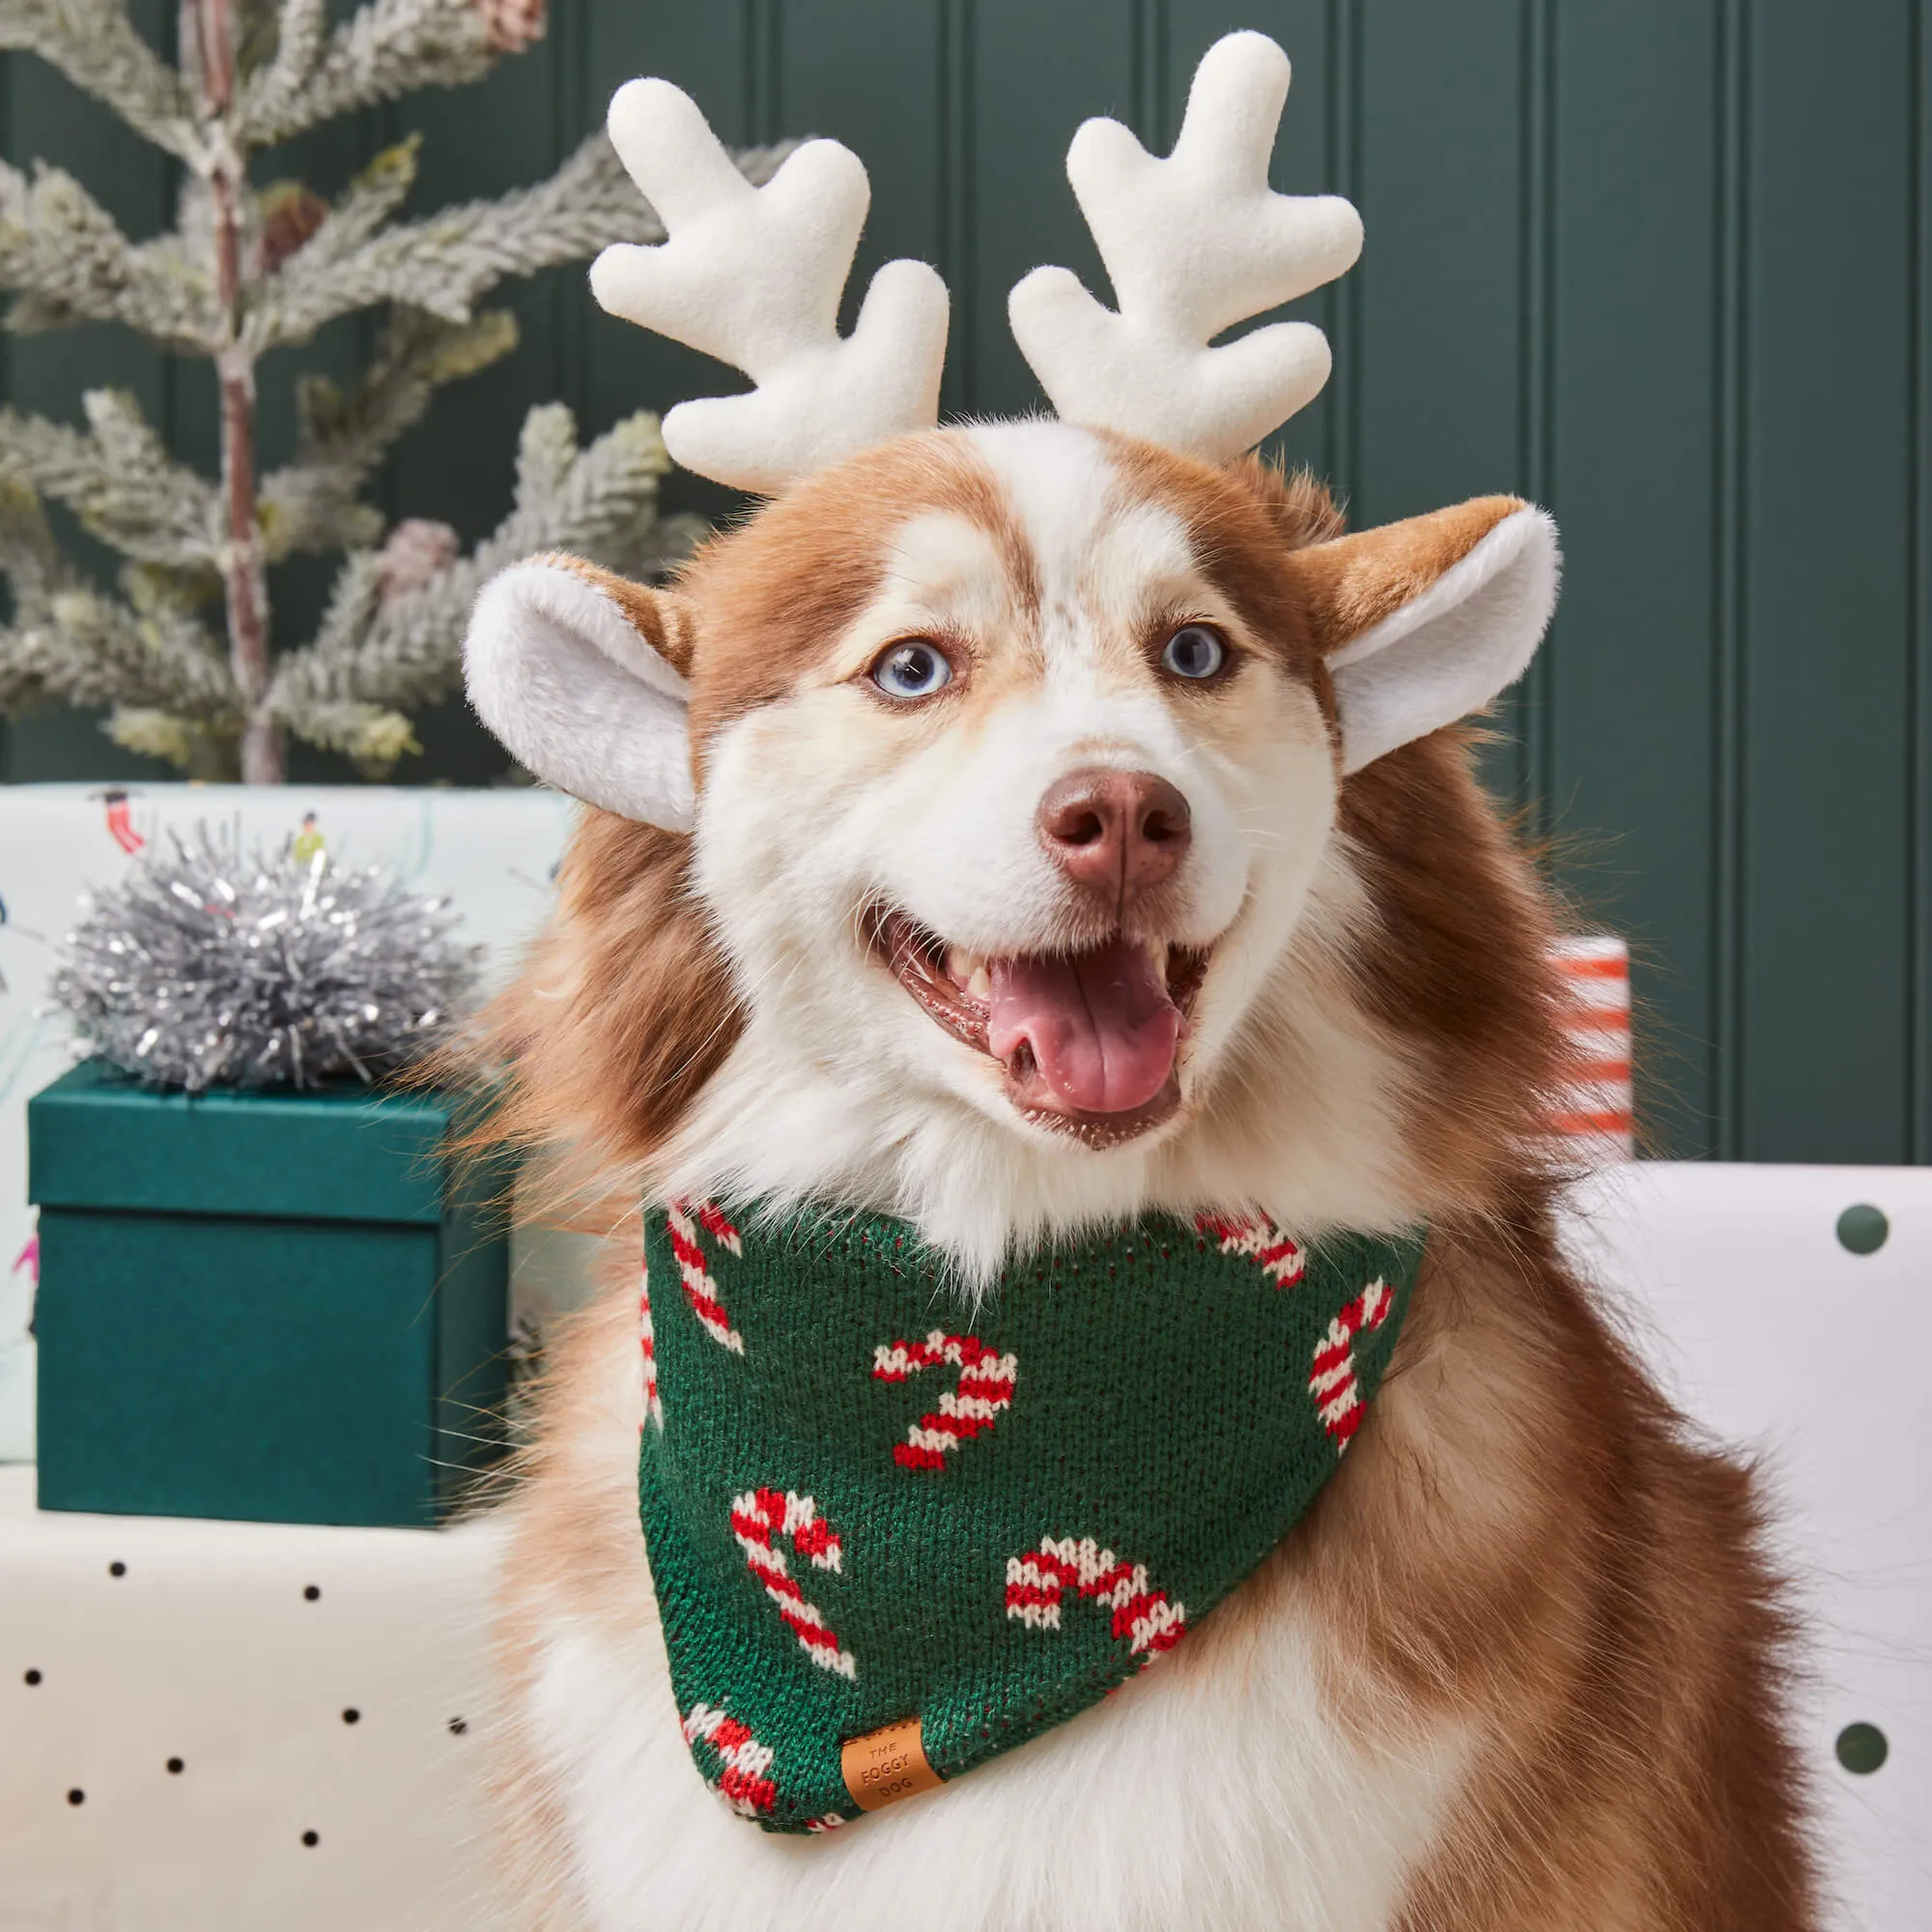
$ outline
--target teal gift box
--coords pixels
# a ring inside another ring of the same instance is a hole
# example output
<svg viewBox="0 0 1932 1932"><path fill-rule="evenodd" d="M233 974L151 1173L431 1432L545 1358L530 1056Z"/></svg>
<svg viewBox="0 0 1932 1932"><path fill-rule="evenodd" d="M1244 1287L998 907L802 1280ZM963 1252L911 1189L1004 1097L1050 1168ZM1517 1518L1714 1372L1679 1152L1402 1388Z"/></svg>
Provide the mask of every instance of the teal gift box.
<svg viewBox="0 0 1932 1932"><path fill-rule="evenodd" d="M43 1509L362 1525L435 1525L463 1494L468 1477L497 1451L506 1372L508 1174L501 1162L478 1162L451 1149L458 1102L449 1096L340 1088L309 1093L180 1094L152 1092L92 1060L60 1077L29 1101L29 1197L40 1206L39 1369L39 1502Z"/></svg>

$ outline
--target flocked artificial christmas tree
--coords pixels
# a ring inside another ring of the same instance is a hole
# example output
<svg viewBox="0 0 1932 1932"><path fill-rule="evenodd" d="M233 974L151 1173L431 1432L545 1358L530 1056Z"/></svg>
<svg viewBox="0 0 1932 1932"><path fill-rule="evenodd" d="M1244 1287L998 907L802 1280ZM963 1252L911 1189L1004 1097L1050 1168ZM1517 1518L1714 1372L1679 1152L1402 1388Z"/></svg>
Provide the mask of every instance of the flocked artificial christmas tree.
<svg viewBox="0 0 1932 1932"><path fill-rule="evenodd" d="M413 745L408 713L455 688L462 631L476 588L495 569L539 549L564 547L638 575L675 559L694 539L693 519L657 519L657 480L668 465L653 414L634 414L584 448L561 405L532 409L520 439L514 506L499 526L466 555L447 526L406 519L389 531L365 494L392 442L421 417L436 387L480 370L515 346L514 318L475 304L498 281L592 255L609 242L661 241L663 232L599 130L548 182L409 221L393 220L415 173L412 140L380 154L331 205L295 183L251 184L249 154L325 121L416 89L470 81L542 35L545 0L371 0L332 26L327 0L183 0L177 68L135 32L123 0L0 0L0 45L45 59L181 164L180 216L172 233L131 242L72 175L43 164L27 175L0 162L0 286L15 294L6 326L17 331L114 321L215 365L222 470L216 483L175 462L127 393L91 391L84 429L0 409L0 564L13 593L12 625L0 629L0 715L56 702L111 707L106 728L120 743L199 773L270 783L281 777L287 733L382 770ZM255 368L267 351L303 343L335 317L384 304L388 316L371 365L347 390L312 375L298 385L298 446L287 466L258 474ZM347 553L315 636L278 656L270 652L270 566L299 553ZM60 553L43 499L60 502L125 558L117 594L90 582ZM752 151L739 158L751 178L763 180L783 151Z"/></svg>

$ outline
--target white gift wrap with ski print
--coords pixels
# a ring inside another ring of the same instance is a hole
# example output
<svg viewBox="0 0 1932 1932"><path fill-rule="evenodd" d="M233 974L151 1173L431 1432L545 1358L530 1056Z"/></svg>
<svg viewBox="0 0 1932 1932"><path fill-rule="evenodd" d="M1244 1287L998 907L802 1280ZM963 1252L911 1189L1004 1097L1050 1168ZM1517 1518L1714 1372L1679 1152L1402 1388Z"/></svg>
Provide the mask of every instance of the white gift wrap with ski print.
<svg viewBox="0 0 1932 1932"><path fill-rule="evenodd" d="M489 983L501 981L551 911L555 869L577 807L557 792L526 788L470 791L365 786L251 787L165 783L118 789L87 784L0 785L0 1462L33 1457L34 1347L28 1332L38 1260L33 1212L26 1200L26 1102L75 1057L64 1017L45 1011L60 947L86 890L114 883L140 850L206 824L213 833L238 835L243 849L274 849L303 833L306 813L330 853L347 864L387 866L414 890L448 897L463 916L459 938L485 946ZM520 1235L513 1246L514 1294L540 1303L568 1293L569 1239Z"/></svg>

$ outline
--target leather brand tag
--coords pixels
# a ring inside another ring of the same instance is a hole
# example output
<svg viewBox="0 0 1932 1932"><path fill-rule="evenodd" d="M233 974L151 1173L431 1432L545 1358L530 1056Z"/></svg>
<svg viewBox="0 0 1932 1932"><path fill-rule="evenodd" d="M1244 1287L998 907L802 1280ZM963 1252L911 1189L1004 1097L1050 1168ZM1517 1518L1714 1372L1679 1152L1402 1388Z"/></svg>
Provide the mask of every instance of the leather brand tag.
<svg viewBox="0 0 1932 1932"><path fill-rule="evenodd" d="M928 1763L923 1747L922 1719L915 1716L845 1743L841 1748L841 1772L849 1794L862 1810L868 1812L941 1785L942 1780Z"/></svg>

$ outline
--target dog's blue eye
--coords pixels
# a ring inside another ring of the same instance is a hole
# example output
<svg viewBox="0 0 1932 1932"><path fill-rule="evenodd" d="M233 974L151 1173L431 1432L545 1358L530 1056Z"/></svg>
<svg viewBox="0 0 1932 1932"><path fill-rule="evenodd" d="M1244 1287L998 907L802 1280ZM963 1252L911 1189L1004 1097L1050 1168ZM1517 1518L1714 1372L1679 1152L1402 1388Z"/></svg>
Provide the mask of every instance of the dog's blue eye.
<svg viewBox="0 0 1932 1932"><path fill-rule="evenodd" d="M952 667L936 646L923 639L911 639L891 646L874 664L870 674L875 685L889 696L904 699L921 698L941 690L952 680Z"/></svg>
<svg viewBox="0 0 1932 1932"><path fill-rule="evenodd" d="M1210 678L1224 667L1227 655L1226 646L1215 632L1202 625L1189 625L1175 633L1164 648L1161 660L1163 668L1177 676L1193 680Z"/></svg>

